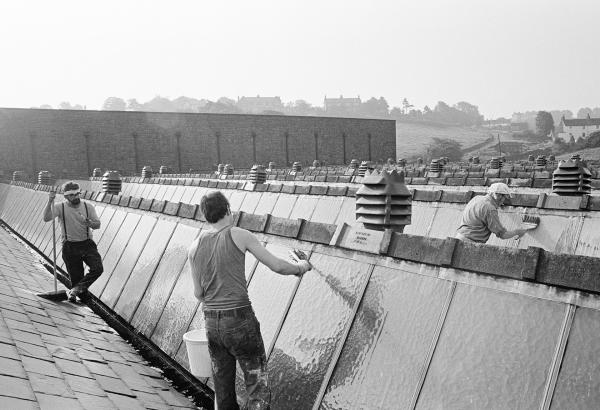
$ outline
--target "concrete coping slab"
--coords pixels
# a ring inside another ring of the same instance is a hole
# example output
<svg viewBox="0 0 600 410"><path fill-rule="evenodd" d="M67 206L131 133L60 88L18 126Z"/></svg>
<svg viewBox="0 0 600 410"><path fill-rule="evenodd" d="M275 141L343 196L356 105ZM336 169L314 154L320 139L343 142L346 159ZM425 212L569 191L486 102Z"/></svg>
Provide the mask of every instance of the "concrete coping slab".
<svg viewBox="0 0 600 410"><path fill-rule="evenodd" d="M162 211L164 214L173 216L177 215L180 207L181 202L176 202L166 201L164 207Z"/></svg>

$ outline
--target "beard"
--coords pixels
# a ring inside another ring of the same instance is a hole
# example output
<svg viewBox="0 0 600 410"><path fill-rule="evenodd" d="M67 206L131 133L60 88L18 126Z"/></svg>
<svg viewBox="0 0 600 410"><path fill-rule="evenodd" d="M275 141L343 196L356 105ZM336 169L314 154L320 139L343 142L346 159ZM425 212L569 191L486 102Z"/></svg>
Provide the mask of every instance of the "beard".
<svg viewBox="0 0 600 410"><path fill-rule="evenodd" d="M75 198L71 200L70 199L70 203L73 205L78 205L80 202L80 198Z"/></svg>

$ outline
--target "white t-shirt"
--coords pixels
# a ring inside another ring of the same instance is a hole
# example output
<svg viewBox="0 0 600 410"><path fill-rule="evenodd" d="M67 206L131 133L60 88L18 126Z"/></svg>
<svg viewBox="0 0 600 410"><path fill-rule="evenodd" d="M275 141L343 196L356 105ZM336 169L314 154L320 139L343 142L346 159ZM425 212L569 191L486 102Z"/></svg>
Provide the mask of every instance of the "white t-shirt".
<svg viewBox="0 0 600 410"><path fill-rule="evenodd" d="M92 239L92 229L86 226L85 223L86 218L98 222L99 220L93 205L81 201L76 207L71 205L67 201L54 205L54 209L53 216L58 218L62 236L62 242L68 241L75 242L84 241L88 239ZM65 233L65 224L67 232ZM65 214L63 217L63 209Z"/></svg>

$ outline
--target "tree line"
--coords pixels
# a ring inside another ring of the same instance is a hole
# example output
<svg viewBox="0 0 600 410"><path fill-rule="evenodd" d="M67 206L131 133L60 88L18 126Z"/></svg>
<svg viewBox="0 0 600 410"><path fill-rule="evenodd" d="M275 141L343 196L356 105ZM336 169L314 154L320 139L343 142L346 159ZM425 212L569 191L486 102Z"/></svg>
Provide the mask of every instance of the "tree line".
<svg viewBox="0 0 600 410"><path fill-rule="evenodd" d="M372 97L352 107L338 107L328 109L320 106L315 106L301 99L283 104L280 109L262 112L264 114L294 115L307 116L332 116L394 119L398 121L421 122L427 122L466 126L481 125L484 116L480 114L476 105L463 101L450 105L442 101L438 102L433 109L426 105L421 109L415 107L404 97L400 107L390 107L388 103L384 97ZM226 97L222 97L215 101L204 99L198 99L182 96L172 100L165 97L157 96L150 100L141 103L136 99L125 99L118 97L110 97L105 100L101 110L122 111L176 112L209 113L224 113L241 114L246 113L237 104L235 100ZM67 102L63 102L56 108L63 109L86 109L78 104L72 105ZM53 108L48 105L44 105L38 108Z"/></svg>

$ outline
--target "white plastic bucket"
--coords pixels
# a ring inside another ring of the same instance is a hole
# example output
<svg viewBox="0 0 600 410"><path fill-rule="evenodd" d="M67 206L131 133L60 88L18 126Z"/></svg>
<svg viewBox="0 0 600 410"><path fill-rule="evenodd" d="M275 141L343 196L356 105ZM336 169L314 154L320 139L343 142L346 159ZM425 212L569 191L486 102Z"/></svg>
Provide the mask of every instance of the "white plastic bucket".
<svg viewBox="0 0 600 410"><path fill-rule="evenodd" d="M192 330L183 335L184 342L185 340L191 372L195 377L212 377L212 370L211 361L208 349L208 341L206 336L206 332L204 328Z"/></svg>

